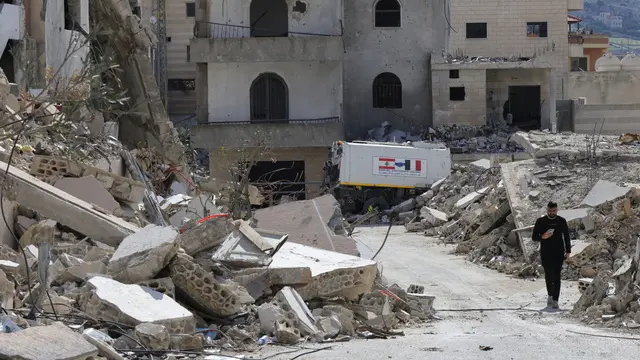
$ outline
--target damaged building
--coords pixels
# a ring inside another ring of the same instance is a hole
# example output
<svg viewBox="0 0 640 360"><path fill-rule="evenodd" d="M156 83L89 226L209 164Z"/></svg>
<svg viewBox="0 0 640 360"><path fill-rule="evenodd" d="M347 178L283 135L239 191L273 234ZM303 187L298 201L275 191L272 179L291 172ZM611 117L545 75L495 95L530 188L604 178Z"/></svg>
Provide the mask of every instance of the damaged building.
<svg viewBox="0 0 640 360"><path fill-rule="evenodd" d="M523 129L556 128L556 100L567 97L568 51L567 28L568 11L583 10L583 1L545 1L544 5L523 0L511 1L507 4L495 2L485 2L474 4L470 9L468 3L460 0L448 1L446 16L449 22L443 33L446 39L446 46L443 52L434 54L431 61L434 111L433 125L452 124L482 125L506 121Z"/></svg>
<svg viewBox="0 0 640 360"><path fill-rule="evenodd" d="M322 2L247 0L232 2L216 0L196 2L196 37L190 42L190 60L197 64L198 120L200 124L193 130L195 147L209 150L211 172L218 178L230 178L228 168L248 159L242 157L254 153L257 162L249 175L251 181L267 187L274 183L285 184L272 189L278 195L290 195L300 198L318 193L328 149L333 142L344 137L342 109L343 89L343 16L342 1L336 0Z"/></svg>

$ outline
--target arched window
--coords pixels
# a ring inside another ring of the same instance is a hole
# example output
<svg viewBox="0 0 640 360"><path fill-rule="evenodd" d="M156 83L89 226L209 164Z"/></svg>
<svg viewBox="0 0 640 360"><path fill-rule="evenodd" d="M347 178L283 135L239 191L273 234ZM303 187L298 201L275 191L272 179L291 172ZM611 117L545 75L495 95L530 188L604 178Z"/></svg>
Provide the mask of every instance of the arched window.
<svg viewBox="0 0 640 360"><path fill-rule="evenodd" d="M272 73L266 73L258 76L253 82L250 89L250 112L251 120L283 120L288 119L288 91L285 81L279 76Z"/></svg>
<svg viewBox="0 0 640 360"><path fill-rule="evenodd" d="M378 0L375 6L375 17L374 21L375 27L392 28L401 26L401 8L400 3L396 0Z"/></svg>
<svg viewBox="0 0 640 360"><path fill-rule="evenodd" d="M287 4L285 0L252 0L250 6L250 17L251 37L288 37L288 21L289 17Z"/></svg>
<svg viewBox="0 0 640 360"><path fill-rule="evenodd" d="M372 88L373 92L373 108L402 108L402 85L400 79L394 74L387 72L379 74L374 80Z"/></svg>

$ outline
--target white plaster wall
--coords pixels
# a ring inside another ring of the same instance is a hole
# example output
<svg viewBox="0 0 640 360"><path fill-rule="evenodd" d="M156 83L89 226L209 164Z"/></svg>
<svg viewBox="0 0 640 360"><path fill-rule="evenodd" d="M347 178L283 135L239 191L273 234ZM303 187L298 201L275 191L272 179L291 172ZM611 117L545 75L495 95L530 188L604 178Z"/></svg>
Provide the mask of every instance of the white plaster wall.
<svg viewBox="0 0 640 360"><path fill-rule="evenodd" d="M45 32L46 66L52 68L55 73L58 69L62 68L58 74L59 76L68 77L82 70L84 61L88 55L89 47L86 38L78 32L64 29L64 2L61 0L56 1L47 1L46 5ZM84 30L88 32L89 28L89 0L75 0L80 2L80 24Z"/></svg>
<svg viewBox="0 0 640 360"><path fill-rule="evenodd" d="M288 88L289 98L289 119L311 119L341 116L342 90L342 66L340 62L280 62L274 63L263 62L259 63L208 63L209 103L209 120L213 122L220 121L250 121L250 87L252 83L260 74L268 72L275 73L284 79Z"/></svg>
<svg viewBox="0 0 640 360"><path fill-rule="evenodd" d="M0 3L0 56L4 51L9 40L17 40L21 39L21 19L23 19L23 9L18 5Z"/></svg>
<svg viewBox="0 0 640 360"><path fill-rule="evenodd" d="M339 35L341 32L341 22L343 18L343 0L301 0L308 6L305 13L295 12L292 10L297 0L273 0L276 1L286 1L289 12L289 20L288 27L291 32L313 33L329 35ZM212 23L246 26L250 26L250 8L251 0L211 0L209 12L209 18ZM237 36L248 36L248 30L245 32L232 32ZM215 33L215 24L212 27L212 33ZM297 34L290 34L290 36L297 36Z"/></svg>

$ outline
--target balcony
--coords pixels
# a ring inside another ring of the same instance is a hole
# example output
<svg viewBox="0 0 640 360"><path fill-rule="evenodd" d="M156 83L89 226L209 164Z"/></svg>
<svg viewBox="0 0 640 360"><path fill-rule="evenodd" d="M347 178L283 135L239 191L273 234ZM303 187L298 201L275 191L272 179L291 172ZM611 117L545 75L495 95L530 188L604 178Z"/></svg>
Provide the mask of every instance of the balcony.
<svg viewBox="0 0 640 360"><path fill-rule="evenodd" d="M341 61L345 53L341 30L333 34L326 34L289 31L285 34L271 34L267 31L253 27L208 22L204 23L199 22L195 27L201 29L205 23L209 29L210 38L192 38L190 44L190 61L197 63L248 62L293 62L316 61Z"/></svg>
<svg viewBox="0 0 640 360"><path fill-rule="evenodd" d="M583 11L584 9L584 0L567 0L567 7L568 11Z"/></svg>
<svg viewBox="0 0 640 360"><path fill-rule="evenodd" d="M344 138L344 125L341 119L337 117L329 118L294 120L259 120L243 122L213 122L196 126L192 131L192 139L194 147L211 149L223 147L229 148L253 147L258 144L272 148L292 148L329 147L333 142Z"/></svg>

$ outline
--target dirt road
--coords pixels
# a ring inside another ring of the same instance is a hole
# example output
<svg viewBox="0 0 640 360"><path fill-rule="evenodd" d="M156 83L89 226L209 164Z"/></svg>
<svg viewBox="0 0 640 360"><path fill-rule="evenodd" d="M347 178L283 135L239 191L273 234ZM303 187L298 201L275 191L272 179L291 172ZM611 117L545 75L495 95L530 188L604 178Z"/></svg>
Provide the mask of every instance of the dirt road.
<svg viewBox="0 0 640 360"><path fill-rule="evenodd" d="M467 262L461 257L448 254L451 249L442 245L435 239L430 239L418 234L406 234L403 227L394 227L387 243L376 259L382 267L384 276L390 283L396 283L405 288L412 283L424 285L427 293L437 296L434 305L442 319L420 327L405 330L406 336L388 340L355 340L347 343L333 344L332 349L305 355L296 359L310 360L351 359L455 360L482 359L490 360L521 359L552 359L571 360L585 359L627 359L638 352L639 341L622 340L573 334L569 331L619 336L585 326L574 321L561 312L552 313L541 311L546 305L546 293L543 280L519 280ZM354 237L358 240L362 257L371 257L382 243L386 227L359 228ZM564 282L561 297L561 308L569 310L579 295L574 284ZM497 308L526 308L526 310L499 311L444 311L448 309ZM276 357L271 359L291 359L304 351ZM493 350L481 351L479 346L492 346Z"/></svg>

